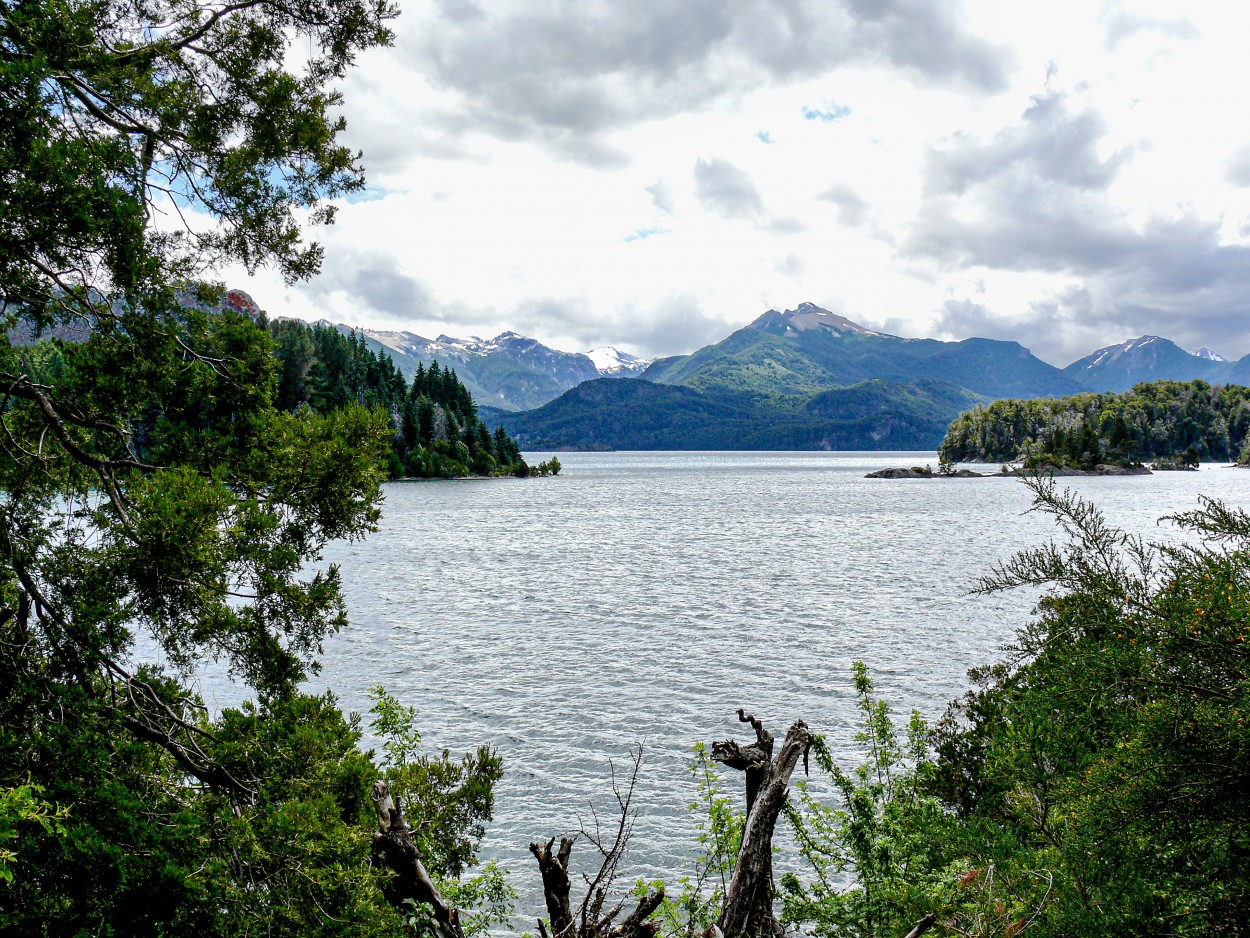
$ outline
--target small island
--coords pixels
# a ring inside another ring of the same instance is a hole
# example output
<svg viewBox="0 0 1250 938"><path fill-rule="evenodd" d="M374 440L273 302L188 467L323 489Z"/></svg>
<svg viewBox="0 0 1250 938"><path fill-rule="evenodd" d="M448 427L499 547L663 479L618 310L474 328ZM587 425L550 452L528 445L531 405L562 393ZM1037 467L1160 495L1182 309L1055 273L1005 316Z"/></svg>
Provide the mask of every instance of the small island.
<svg viewBox="0 0 1250 938"><path fill-rule="evenodd" d="M1033 464L1005 465L996 473L981 473L965 468L957 469L941 463L936 471L931 466L886 468L865 474L865 478L887 479L1018 478L1024 476L1045 476L1056 477L1152 475L1152 469L1142 465L1128 465L1098 464L1088 469L1052 463Z"/></svg>

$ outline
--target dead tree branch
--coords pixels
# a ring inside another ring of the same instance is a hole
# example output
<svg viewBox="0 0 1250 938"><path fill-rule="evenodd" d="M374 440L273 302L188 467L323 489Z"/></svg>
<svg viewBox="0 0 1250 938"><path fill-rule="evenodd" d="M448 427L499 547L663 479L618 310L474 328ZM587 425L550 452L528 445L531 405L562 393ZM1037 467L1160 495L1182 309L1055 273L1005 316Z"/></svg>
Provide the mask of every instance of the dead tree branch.
<svg viewBox="0 0 1250 938"><path fill-rule="evenodd" d="M783 929L773 912L775 889L772 872L772 838L775 826L788 794L788 782L801 756L805 756L811 743L811 735L805 723L797 721L791 725L776 756L772 756L774 739L757 719L739 709L739 722L750 723L756 733L756 742L744 748L732 740L713 743L712 759L745 772L747 809L742 842L733 875L727 888L723 908L715 929L726 938L781 938Z"/></svg>
<svg viewBox="0 0 1250 938"><path fill-rule="evenodd" d="M374 834L371 860L372 866L388 868L393 874L387 897L395 906L401 907L407 899L419 905L428 905L433 909L435 938L465 938L458 910L445 902L423 864L420 852L410 836L410 829L403 818L400 804L391 795L385 782L379 781L373 785L372 799L379 821L379 830Z"/></svg>
<svg viewBox="0 0 1250 938"><path fill-rule="evenodd" d="M573 914L570 896L571 886L568 870L569 857L576 838L561 838L559 850L553 854L554 837L544 843L530 843L530 850L538 860L551 929L549 937L543 922L539 922L540 932L547 938L652 938L658 931L659 923L646 921L663 903L664 892L661 888L647 894L619 924L613 924L626 905L623 899L604 912L620 863L632 834L636 811L632 805L643 758L640 744L632 751L632 767L628 784L623 788L618 784L614 766L612 772L612 789L618 805L615 833L610 843L602 836L598 817L593 811L593 831L581 825L578 833L595 846L601 855L600 867L593 876L584 875L587 889L577 913Z"/></svg>

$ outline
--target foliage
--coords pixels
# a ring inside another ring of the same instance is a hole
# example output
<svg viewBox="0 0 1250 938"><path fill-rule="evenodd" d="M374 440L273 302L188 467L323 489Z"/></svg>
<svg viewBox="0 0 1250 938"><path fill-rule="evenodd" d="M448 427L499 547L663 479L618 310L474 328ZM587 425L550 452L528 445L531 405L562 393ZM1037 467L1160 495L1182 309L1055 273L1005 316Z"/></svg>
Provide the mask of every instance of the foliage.
<svg viewBox="0 0 1250 938"><path fill-rule="evenodd" d="M283 410L325 413L351 405L380 409L387 415L392 431L387 467L390 478L447 478L471 475L529 475L515 442L504 433L492 434L480 420L472 397L453 371L433 362L428 370L421 363L409 384L388 355L371 351L356 333L346 336L334 328L283 320L268 323L275 340L279 367L275 404Z"/></svg>
<svg viewBox="0 0 1250 938"><path fill-rule="evenodd" d="M530 474L543 476L552 475L558 475L562 467L558 458L553 456L550 460L543 461L530 468Z"/></svg>
<svg viewBox="0 0 1250 938"><path fill-rule="evenodd" d="M394 798L401 806L425 864L446 902L460 910L461 922L467 936L484 935L512 920L516 896L506 878L507 872L489 860L474 876L463 876L467 869L478 866L478 846L493 812L494 786L503 775L502 759L487 746L480 747L475 754L454 761L446 749L437 758L425 754L416 724L416 708L404 705L378 685L369 691L373 700L371 726L382 742L381 774ZM404 920L418 931L429 930L433 910L424 906L411 908Z"/></svg>
<svg viewBox="0 0 1250 938"><path fill-rule="evenodd" d="M922 916L938 908L951 913L959 866L942 802L924 789L933 767L928 761L928 728L917 711L911 715L905 743L900 741L885 701L873 697L873 686L863 663L854 663L854 681L861 724L856 738L868 758L850 774L837 765L824 737L816 737L811 748L818 766L829 777L840 800L833 805L817 799L808 781L798 781L796 798L786 809L806 870L804 875L787 874L782 881L783 919L817 935L887 936L906 933Z"/></svg>
<svg viewBox="0 0 1250 938"><path fill-rule="evenodd" d="M45 310L50 319L76 315L86 307L107 316L100 294L127 296L150 311L170 308L171 287L197 278L227 261L275 265L291 281L315 273L322 257L319 245L302 245L297 216L306 211L312 224L332 221L333 209L321 200L360 189L364 180L357 156L339 141L341 96L334 86L360 51L392 40L386 23L397 11L383 0L306 0L288 5L256 0L215 8L190 0L104 0L94 3L7 3L0 24L0 126L6 128L0 158L0 294L6 313L17 303ZM215 224L197 224L191 215L209 215Z"/></svg>
<svg viewBox="0 0 1250 938"><path fill-rule="evenodd" d="M333 698L300 694L297 684L315 670L323 639L347 621L337 568L319 563L328 540L361 538L375 526L394 428L391 415L356 397L307 408L282 406L274 336L246 314L215 309L221 290L192 284L222 263L273 264L291 281L316 272L321 248L304 242L296 219L328 223L333 209L323 201L363 185L358 158L340 143L337 84L360 51L388 42L395 9L381 0L252 0L212 7L189 0L101 0L91 3L6 3L0 27L0 385L0 791L25 791L68 809L51 835L36 822L4 827L15 876L0 884L0 930L7 934L122 935L399 935L404 927L368 865L370 788L378 772ZM220 662L255 701L211 717L190 689L194 670L205 661ZM9 330L23 317L25 345Z"/></svg>
<svg viewBox="0 0 1250 938"><path fill-rule="evenodd" d="M3 845L18 837L18 826L25 823L37 824L45 835L63 836L65 832L63 823L68 816L68 809L64 807L55 807L42 800L43 786L28 783L14 787L0 790L0 881L11 881L14 875L10 865L17 855Z"/></svg>
<svg viewBox="0 0 1250 938"><path fill-rule="evenodd" d="M1244 722L1250 694L1247 642L1250 619L1250 515L1205 498L1199 509L1169 519L1203 541L1185 546L1150 544L1109 528L1095 508L1045 482L1033 482L1038 508L1055 516L1070 542L1022 552L981 582L982 590L1048 586L1036 619L1020 632L1014 658L981 674L982 687L952 712L939 732L939 768L934 789L959 808L970 829L999 832L979 847L978 869L1049 871L1054 886L1036 929L1043 934L1241 934L1250 911L1250 801L1250 734Z"/></svg>
<svg viewBox="0 0 1250 938"><path fill-rule="evenodd" d="M382 740L382 774L413 830L411 835L421 850L425 864L432 874L452 878L478 863L477 849L493 810L493 786L503 775L502 759L487 746L480 747L475 753L454 761L446 749L437 758L424 754L415 724L416 709L402 705L379 686L370 690L374 701L372 727Z"/></svg>
<svg viewBox="0 0 1250 938"><path fill-rule="evenodd" d="M20 865L14 882L0 887L0 931L10 934L231 935L246 933L399 935L399 919L384 901L374 873L362 862L368 850L368 792L376 771L356 746L359 734L328 697L292 695L266 706L248 705L209 723L174 683L139 675L197 729L205 757L230 777L255 787L247 798L198 782L164 751L130 731L124 714L90 703L77 687L57 687L55 700L45 702L32 686L22 700L6 699L6 725L34 726L38 733L27 740L6 734L0 762L43 771L46 796L72 806L59 839L26 825L13 845Z"/></svg>
<svg viewBox="0 0 1250 938"><path fill-rule="evenodd" d="M808 397L755 399L716 387L703 389L618 378L605 378L583 383L538 409L522 413L495 413L490 419L518 437L528 449L756 449L760 450L819 449L933 449L950 422L961 410L984 399L939 381L868 381Z"/></svg>
<svg viewBox="0 0 1250 938"><path fill-rule="evenodd" d="M820 802L803 781L788 811L807 871L782 879L784 919L803 931L824 935L882 936L903 934L925 914L934 913L938 935L1242 935L1250 908L1250 734L1244 719L1250 700L1250 515L1211 500L1169 519L1198 540L1156 545L1109 528L1095 508L1046 481L1032 480L1037 509L1053 515L1068 541L1022 552L982 580L978 589L1045 588L1035 619L1022 629L1007 661L973 672L979 687L957 702L932 732L914 714L904 745L860 664L854 669L865 762L852 774L838 766L822 739L812 749L839 794L834 804Z"/></svg>
<svg viewBox="0 0 1250 938"><path fill-rule="evenodd" d="M1203 381L1187 382L1163 381L1141 384L1122 394L1083 394L1058 399L1000 400L962 415L949 426L939 452L950 461L994 461L1024 459L1031 468L1049 463L1089 469L1098 463L1130 464L1155 459L1192 464L1201 459L1234 460L1250 442L1250 389L1237 386L1212 387Z"/></svg>

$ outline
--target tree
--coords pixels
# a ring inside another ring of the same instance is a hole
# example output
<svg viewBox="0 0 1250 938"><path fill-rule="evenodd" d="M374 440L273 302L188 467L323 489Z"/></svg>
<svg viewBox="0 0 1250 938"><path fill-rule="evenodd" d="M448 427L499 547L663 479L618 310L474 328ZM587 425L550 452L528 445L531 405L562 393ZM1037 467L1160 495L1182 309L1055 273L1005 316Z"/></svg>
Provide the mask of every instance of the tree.
<svg viewBox="0 0 1250 938"><path fill-rule="evenodd" d="M334 209L322 200L363 187L360 161L337 138L345 123L334 113L342 98L333 87L360 51L392 39L386 24L397 9L383 0L252 0L215 4L191 0L108 0L90 4L6 3L0 25L0 127L4 128L0 167L0 300L33 308L45 316L107 315L109 298L144 299L149 313L167 307L170 288L193 281L225 261L276 265L290 281L316 273L323 253L317 244L303 244L295 213L307 209L314 224L332 221ZM216 224L208 227L183 223L190 211L208 213Z"/></svg>
<svg viewBox="0 0 1250 938"><path fill-rule="evenodd" d="M980 590L1045 587L1037 617L1020 631L1010 659L978 673L980 689L968 695L939 726L934 791L959 810L969 873L1028 882L1038 898L1016 924L1038 934L1175 935L1242 935L1250 912L1250 802L1250 734L1244 721L1250 698L1247 623L1250 619L1250 515L1208 499L1198 509L1168 519L1201 540L1184 545L1152 544L1110 528L1094 507L1042 480L1031 481L1038 508L1055 516L1068 541L1022 552L981 581Z"/></svg>
<svg viewBox="0 0 1250 938"><path fill-rule="evenodd" d="M241 0L237 3L104 0L90 4L4 3L0 40L0 388L0 791L39 791L41 802L66 808L54 838L32 822L4 828L13 880L0 885L0 929L10 933L221 934L397 934L402 926L376 887L383 875L365 866L369 790L379 772L332 698L303 696L296 685L315 668L322 640L346 620L336 568L314 571L326 541L364 536L378 519L379 486L392 432L386 414L351 406L325 413L278 411L273 339L246 314L210 311L219 292L195 282L222 262L275 265L289 281L315 273L322 250L303 241L297 217L330 222L329 198L363 185L359 160L339 142L336 83L360 51L389 41L394 8L380 0ZM222 661L255 694L255 703L211 717L188 688L187 676L207 658ZM7 331L21 318L28 342L74 326L85 341L15 346Z"/></svg>

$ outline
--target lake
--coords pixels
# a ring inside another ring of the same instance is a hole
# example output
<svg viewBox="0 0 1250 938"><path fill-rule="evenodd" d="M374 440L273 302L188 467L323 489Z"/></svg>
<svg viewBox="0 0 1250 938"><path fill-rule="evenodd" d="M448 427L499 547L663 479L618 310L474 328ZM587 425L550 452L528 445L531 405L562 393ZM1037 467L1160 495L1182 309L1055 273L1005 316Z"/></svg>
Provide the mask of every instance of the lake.
<svg viewBox="0 0 1250 938"><path fill-rule="evenodd" d="M555 477L389 484L380 531L362 543L333 545L326 559L341 564L352 624L327 643L323 670L310 688L333 687L345 709L368 710L367 688L378 683L417 709L428 748L462 752L487 742L502 752L507 770L484 851L511 868L529 923L541 909L539 877L527 843L576 828L592 802L606 811L612 801L608 759L625 766L631 744L644 742L646 757L636 800L639 813L627 875L673 875L690 869L693 789L687 771L693 743L735 736L749 742L734 713L741 706L757 714L779 739L798 717L826 737L847 768L857 763L850 663L865 660L881 693L904 712L914 707L933 719L967 687L966 670L991 661L1029 614L1035 595L970 596L974 579L1021 547L1041 543L1053 533L1048 518L1028 513L1031 493L1014 479L868 480L864 473L889 466L937 463L933 453L559 453L564 472ZM1158 517L1197 506L1199 493L1245 504L1250 472L1205 465L1200 472L1060 480L1101 507L1115 525L1163 539L1176 536ZM211 707L234 703L235 691L209 672L201 687ZM729 772L728 784L739 794L742 776Z"/></svg>

